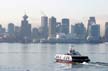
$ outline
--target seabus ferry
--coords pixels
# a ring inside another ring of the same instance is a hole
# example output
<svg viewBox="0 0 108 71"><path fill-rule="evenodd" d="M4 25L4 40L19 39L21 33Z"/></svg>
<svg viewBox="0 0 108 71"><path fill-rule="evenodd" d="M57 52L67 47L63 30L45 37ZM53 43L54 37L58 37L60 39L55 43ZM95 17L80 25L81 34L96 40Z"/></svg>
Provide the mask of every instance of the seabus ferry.
<svg viewBox="0 0 108 71"><path fill-rule="evenodd" d="M90 58L89 60L88 56L82 56L79 52L74 50L74 49L71 48L68 52L69 53L63 54L56 54L55 58L56 62L65 63L79 63L88 62L86 63L90 62Z"/></svg>

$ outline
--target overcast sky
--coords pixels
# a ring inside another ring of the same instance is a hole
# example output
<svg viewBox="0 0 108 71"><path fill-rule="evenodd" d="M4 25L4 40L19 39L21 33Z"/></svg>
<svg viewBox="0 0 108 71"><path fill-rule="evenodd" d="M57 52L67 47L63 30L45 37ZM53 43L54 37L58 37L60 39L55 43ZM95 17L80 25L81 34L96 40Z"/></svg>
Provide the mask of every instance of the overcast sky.
<svg viewBox="0 0 108 71"><path fill-rule="evenodd" d="M86 25L89 16L96 16L97 22L99 24L104 25L105 22L108 21L108 0L0 0L0 24L1 24L5 27L6 27L8 23L12 22L16 24L16 25L20 25L20 23L25 12L26 10L26 12L29 17L29 22L33 25L35 26L40 25L40 18L43 14L43 13L50 17L53 16L55 16L58 20L59 22L61 18L70 18L71 20L72 25L74 21L75 22L81 22L81 21L85 23Z"/></svg>

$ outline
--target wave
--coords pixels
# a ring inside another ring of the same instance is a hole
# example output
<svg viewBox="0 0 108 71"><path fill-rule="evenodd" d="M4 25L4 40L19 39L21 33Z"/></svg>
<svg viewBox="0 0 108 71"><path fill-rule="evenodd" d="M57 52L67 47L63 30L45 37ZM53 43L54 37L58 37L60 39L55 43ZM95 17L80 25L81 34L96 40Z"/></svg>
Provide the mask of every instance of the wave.
<svg viewBox="0 0 108 71"><path fill-rule="evenodd" d="M84 62L81 64L85 65L98 66L104 66L108 67L108 63L102 62L92 62L88 63Z"/></svg>

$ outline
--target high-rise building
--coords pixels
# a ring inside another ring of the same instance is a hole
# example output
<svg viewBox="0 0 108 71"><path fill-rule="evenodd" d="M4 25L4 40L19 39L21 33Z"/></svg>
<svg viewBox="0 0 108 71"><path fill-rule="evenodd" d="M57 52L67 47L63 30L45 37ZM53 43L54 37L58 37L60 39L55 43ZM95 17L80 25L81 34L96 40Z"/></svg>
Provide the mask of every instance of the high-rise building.
<svg viewBox="0 0 108 71"><path fill-rule="evenodd" d="M99 37L100 37L100 25L96 24L92 25L91 24L90 36Z"/></svg>
<svg viewBox="0 0 108 71"><path fill-rule="evenodd" d="M22 40L29 42L31 39L31 24L29 24L27 18L28 20L28 16L26 14L23 16L23 20L21 22L21 34Z"/></svg>
<svg viewBox="0 0 108 71"><path fill-rule="evenodd" d="M15 26L15 32L16 42L20 42L21 39L22 41L21 35L22 37L21 32L21 27L17 26Z"/></svg>
<svg viewBox="0 0 108 71"><path fill-rule="evenodd" d="M32 38L35 39L39 39L40 35L39 37L39 32L37 28L33 28L32 31Z"/></svg>
<svg viewBox="0 0 108 71"><path fill-rule="evenodd" d="M57 22L56 25L56 32L58 33L62 33L62 26L60 22Z"/></svg>
<svg viewBox="0 0 108 71"><path fill-rule="evenodd" d="M89 17L87 28L87 36L88 36L90 31L89 31L92 24L96 24L96 22L95 17Z"/></svg>
<svg viewBox="0 0 108 71"><path fill-rule="evenodd" d="M2 34L6 32L5 28L2 27L2 25L0 25L0 34Z"/></svg>
<svg viewBox="0 0 108 71"><path fill-rule="evenodd" d="M71 34L74 34L74 25L71 25Z"/></svg>
<svg viewBox="0 0 108 71"><path fill-rule="evenodd" d="M41 19L41 28L40 26L41 30L40 29L41 36L42 38L47 39L48 37L48 17L46 16L42 16Z"/></svg>
<svg viewBox="0 0 108 71"><path fill-rule="evenodd" d="M6 29L4 28L2 28L2 33L5 33L6 31Z"/></svg>
<svg viewBox="0 0 108 71"><path fill-rule="evenodd" d="M62 20L62 33L67 34L69 34L69 19L65 18L63 19Z"/></svg>
<svg viewBox="0 0 108 71"><path fill-rule="evenodd" d="M17 32L21 32L21 27L17 26L15 26L15 30L16 34Z"/></svg>
<svg viewBox="0 0 108 71"><path fill-rule="evenodd" d="M73 32L76 36L77 37L81 39L86 39L86 31L85 27L83 23L76 23L73 29Z"/></svg>
<svg viewBox="0 0 108 71"><path fill-rule="evenodd" d="M9 23L8 26L8 34L12 35L13 33L14 35L15 28L13 23Z"/></svg>
<svg viewBox="0 0 108 71"><path fill-rule="evenodd" d="M46 16L41 16L41 26L44 27L48 27L48 17Z"/></svg>
<svg viewBox="0 0 108 71"><path fill-rule="evenodd" d="M95 42L100 42L100 25L96 24L92 24L94 25L91 25L90 29L90 33L87 38L88 41Z"/></svg>
<svg viewBox="0 0 108 71"><path fill-rule="evenodd" d="M105 41L107 41L108 43L108 22L106 22L105 27L105 35L104 38L105 36Z"/></svg>
<svg viewBox="0 0 108 71"><path fill-rule="evenodd" d="M55 17L51 17L49 20L49 38L55 38L56 36L56 18Z"/></svg>

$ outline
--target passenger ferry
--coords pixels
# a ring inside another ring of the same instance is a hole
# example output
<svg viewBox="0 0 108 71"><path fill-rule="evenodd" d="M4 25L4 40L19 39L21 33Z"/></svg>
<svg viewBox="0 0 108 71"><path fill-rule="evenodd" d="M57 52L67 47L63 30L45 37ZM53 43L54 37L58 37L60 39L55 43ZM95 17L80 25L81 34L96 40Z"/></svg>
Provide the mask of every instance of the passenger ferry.
<svg viewBox="0 0 108 71"><path fill-rule="evenodd" d="M88 62L86 63L90 62L90 58L89 60L88 56L82 56L79 52L74 50L74 49L71 48L68 53L64 54L56 54L55 58L56 62L65 63L79 63Z"/></svg>

